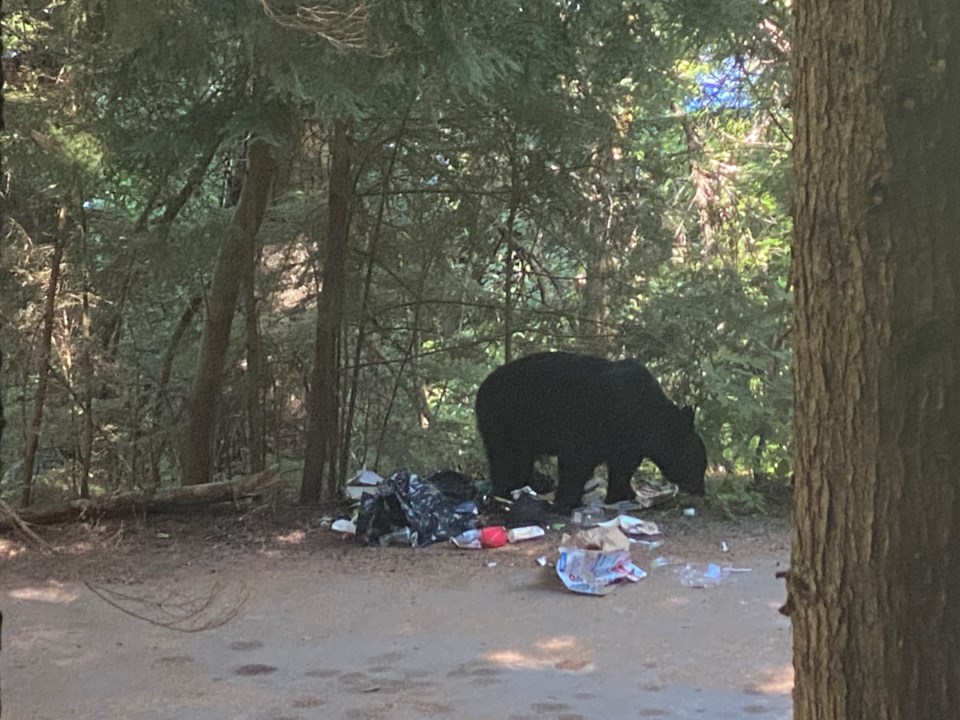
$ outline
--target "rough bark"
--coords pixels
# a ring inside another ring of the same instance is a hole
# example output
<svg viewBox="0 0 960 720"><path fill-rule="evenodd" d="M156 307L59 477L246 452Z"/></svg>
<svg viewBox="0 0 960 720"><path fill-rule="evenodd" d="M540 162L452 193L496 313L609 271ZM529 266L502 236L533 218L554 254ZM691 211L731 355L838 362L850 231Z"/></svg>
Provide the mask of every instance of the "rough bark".
<svg viewBox="0 0 960 720"><path fill-rule="evenodd" d="M247 362L246 373L247 413L249 429L247 447L249 471L255 473L263 470L266 462L265 428L266 424L263 390L265 383L259 326L259 306L256 296L256 260L248 265L244 278L244 308L246 355Z"/></svg>
<svg viewBox="0 0 960 720"><path fill-rule="evenodd" d="M322 284L318 300L317 330L314 362L307 402L308 418L304 464L300 496L301 503L313 503L338 498L340 488L338 443L339 437L339 341L343 324L346 264L349 232L349 204L351 163L348 131L345 121L336 121L331 142L328 227Z"/></svg>
<svg viewBox="0 0 960 720"><path fill-rule="evenodd" d="M61 266L67 233L67 220L69 199L65 199L64 203L59 209L44 304L43 323L37 356L37 384L34 395L34 408L26 428L23 459L22 507L28 507L31 502L34 461L39 443L40 429L42 424L50 369L50 360L57 295L61 273Z"/></svg>
<svg viewBox="0 0 960 720"><path fill-rule="evenodd" d="M81 327L80 368L82 380L81 402L82 428L79 446L81 465L80 498L90 498L90 482L92 466L94 435L93 400L95 393L95 380L91 327L88 230L85 214L81 205L81 233L82 277L83 285L81 303L81 314L80 323Z"/></svg>
<svg viewBox="0 0 960 720"><path fill-rule="evenodd" d="M212 483L167 489L156 492L134 492L88 500L76 500L65 503L16 511L14 518L9 511L0 514L0 527L15 525L16 518L26 523L35 525L60 523L81 519L87 520L134 513L165 512L198 505L237 501L241 499L258 497L279 487L281 482L275 468L227 482Z"/></svg>
<svg viewBox="0 0 960 720"><path fill-rule="evenodd" d="M3 372L3 353L0 349L0 477L3 477L4 470L2 458L2 444L3 434L6 424L3 402L3 386L2 382Z"/></svg>
<svg viewBox="0 0 960 720"><path fill-rule="evenodd" d="M960 381L960 212L956 175L960 160L955 121L960 114L960 9L955 0L879 0L869 6L802 0L796 4L795 100L796 124L794 159L797 176L794 247L796 420L796 506L788 603L794 626L795 716L796 720L936 720L960 716Z"/></svg>
<svg viewBox="0 0 960 720"><path fill-rule="evenodd" d="M206 314L196 375L188 409L188 423L183 452L183 485L206 483L210 475L216 433L218 409L224 363L229 344L230 331L239 290L239 282L246 266L254 261L256 237L270 196L276 165L271 148L265 140L256 137L249 145L249 171L229 228L221 245L207 302Z"/></svg>

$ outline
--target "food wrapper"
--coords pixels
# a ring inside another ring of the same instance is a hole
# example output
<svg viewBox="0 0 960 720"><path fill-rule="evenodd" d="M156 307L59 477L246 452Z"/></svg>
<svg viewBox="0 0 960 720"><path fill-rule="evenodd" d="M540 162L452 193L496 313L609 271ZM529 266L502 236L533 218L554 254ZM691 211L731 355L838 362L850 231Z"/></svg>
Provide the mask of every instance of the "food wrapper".
<svg viewBox="0 0 960 720"><path fill-rule="evenodd" d="M645 577L646 573L631 561L629 550L622 550L607 552L577 548L560 547L556 568L557 574L568 589L578 593L601 596L611 593L618 582L624 580L635 582Z"/></svg>

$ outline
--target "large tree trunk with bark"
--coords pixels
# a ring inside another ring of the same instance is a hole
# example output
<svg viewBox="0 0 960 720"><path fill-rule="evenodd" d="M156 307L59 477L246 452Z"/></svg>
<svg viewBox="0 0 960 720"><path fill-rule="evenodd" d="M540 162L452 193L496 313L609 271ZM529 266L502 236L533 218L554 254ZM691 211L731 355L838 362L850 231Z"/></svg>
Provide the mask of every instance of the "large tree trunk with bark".
<svg viewBox="0 0 960 720"><path fill-rule="evenodd" d="M338 461L340 396L339 343L343 322L346 265L349 231L349 205L351 167L349 137L345 121L336 121L331 142L328 227L325 260L322 272L322 284L318 300L317 330L314 363L308 397L308 421L304 465L300 496L302 504L337 499L341 479Z"/></svg>
<svg viewBox="0 0 960 720"><path fill-rule="evenodd" d="M229 345L230 331L237 301L240 281L248 264L253 263L255 256L255 241L271 192L276 166L270 145L264 139L254 138L250 143L248 173L228 231L219 252L206 308L206 314L196 375L188 409L188 425L183 448L183 485L206 483L209 479L213 454L224 362Z"/></svg>
<svg viewBox="0 0 960 720"><path fill-rule="evenodd" d="M960 437L960 199L958 195L960 88L960 11L957 0L880 0L871 4L837 4L828 0L798 0L796 7L795 101L796 133L795 269L796 495L792 562L786 607L794 624L795 712L796 720L938 720L960 717Z"/></svg>

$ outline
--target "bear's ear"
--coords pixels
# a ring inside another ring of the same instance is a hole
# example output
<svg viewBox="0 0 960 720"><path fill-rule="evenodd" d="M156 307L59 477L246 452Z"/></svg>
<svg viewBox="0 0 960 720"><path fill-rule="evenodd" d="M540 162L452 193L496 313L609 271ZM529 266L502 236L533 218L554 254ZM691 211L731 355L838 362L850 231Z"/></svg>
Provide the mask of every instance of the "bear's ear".
<svg viewBox="0 0 960 720"><path fill-rule="evenodd" d="M680 410L681 418L684 424L689 426L691 430L694 428L694 411L692 407L688 406L683 406Z"/></svg>

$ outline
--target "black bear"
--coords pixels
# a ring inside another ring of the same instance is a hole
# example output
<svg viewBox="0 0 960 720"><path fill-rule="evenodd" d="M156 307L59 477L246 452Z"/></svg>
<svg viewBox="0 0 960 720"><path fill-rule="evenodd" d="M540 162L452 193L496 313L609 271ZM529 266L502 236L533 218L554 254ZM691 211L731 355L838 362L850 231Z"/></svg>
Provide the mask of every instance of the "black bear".
<svg viewBox="0 0 960 720"><path fill-rule="evenodd" d="M689 494L702 495L707 461L704 443L694 430L693 408L676 406L664 393L654 376L637 360L611 361L600 357L562 352L541 352L511 362L492 371L477 390L476 407L478 429L483 440L495 493L502 495L525 485L531 476L536 455L557 455L559 476L555 503L565 510L579 505L585 484L599 464L606 463L608 471L607 503L633 499L630 479L644 458L652 459L667 479Z"/></svg>

